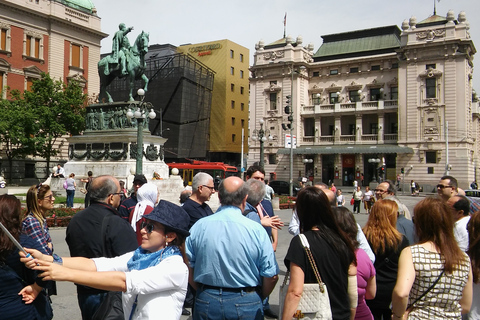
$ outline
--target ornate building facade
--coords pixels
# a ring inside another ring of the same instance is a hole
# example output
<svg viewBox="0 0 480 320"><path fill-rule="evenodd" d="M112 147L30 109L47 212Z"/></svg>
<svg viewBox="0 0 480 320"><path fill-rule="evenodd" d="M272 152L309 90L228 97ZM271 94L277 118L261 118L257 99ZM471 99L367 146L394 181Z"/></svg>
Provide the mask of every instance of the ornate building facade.
<svg viewBox="0 0 480 320"><path fill-rule="evenodd" d="M363 181L364 185L384 179L395 180L398 174L407 183L413 179L430 191L442 175L448 173L456 177L462 187L467 187L478 176L478 162L479 114L476 96L472 88L473 58L476 50L469 34L469 26L464 12L459 13L457 20L450 10L445 17L434 15L418 23L414 17L402 23L401 30L396 25L322 36L324 42L315 53L312 44L304 46L302 37L295 39L289 36L266 46L262 41L256 44L250 87L250 137L262 119L269 138L264 143L264 159L266 174L272 179L289 180L292 165L292 178L307 177L311 180L339 185L352 186L354 180ZM260 142L250 140L249 165L260 160Z"/></svg>
<svg viewBox="0 0 480 320"><path fill-rule="evenodd" d="M66 83L72 79L76 79L84 88L84 92L90 94L99 94L99 79L97 71L97 65L100 55L100 41L108 35L101 32L100 20L91 0L65 0L61 1L47 0L29 0L25 1L5 0L0 2L0 85L2 98L7 99L9 90L17 89L21 91L28 90L34 79L40 78L41 72L48 72L53 79L60 80ZM20 182L26 179L43 179L45 172L45 166L42 159L33 159L16 162L13 174L14 182ZM67 162L68 144L63 138L57 146L62 150L59 158L53 161ZM3 174L8 166L2 166Z"/></svg>

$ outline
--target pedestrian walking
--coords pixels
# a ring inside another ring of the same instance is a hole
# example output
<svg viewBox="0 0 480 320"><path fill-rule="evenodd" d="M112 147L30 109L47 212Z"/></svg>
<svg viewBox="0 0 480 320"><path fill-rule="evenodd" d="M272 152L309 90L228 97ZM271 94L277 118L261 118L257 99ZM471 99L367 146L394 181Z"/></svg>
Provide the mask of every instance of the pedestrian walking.
<svg viewBox="0 0 480 320"><path fill-rule="evenodd" d="M361 214L360 213L360 205L362 201L363 197L363 194L360 186L358 186L353 193L352 197L354 201L353 208L353 213Z"/></svg>

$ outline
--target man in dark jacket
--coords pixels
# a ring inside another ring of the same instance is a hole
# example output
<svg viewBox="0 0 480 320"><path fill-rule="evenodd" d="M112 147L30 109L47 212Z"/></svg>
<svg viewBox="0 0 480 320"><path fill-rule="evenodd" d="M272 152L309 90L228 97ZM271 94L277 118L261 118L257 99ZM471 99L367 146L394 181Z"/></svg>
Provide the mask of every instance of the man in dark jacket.
<svg viewBox="0 0 480 320"><path fill-rule="evenodd" d="M143 184L147 183L147 179L146 178L143 174L139 174L134 176L133 185L134 192L131 195L131 196L123 201L118 208L118 215L122 218L128 222L130 214L134 209L138 201L136 195L138 190Z"/></svg>
<svg viewBox="0 0 480 320"><path fill-rule="evenodd" d="M69 247L71 257L84 257L88 258L107 257L115 257L135 250L138 246L135 233L127 221L120 218L116 209L119 204L122 192L118 180L111 176L99 176L92 181L89 190L91 205L87 208L77 213L72 219L66 231L66 241ZM91 319L93 315L100 305L102 300L106 294L106 291L96 289L80 285L77 285L78 302L82 315L82 319Z"/></svg>

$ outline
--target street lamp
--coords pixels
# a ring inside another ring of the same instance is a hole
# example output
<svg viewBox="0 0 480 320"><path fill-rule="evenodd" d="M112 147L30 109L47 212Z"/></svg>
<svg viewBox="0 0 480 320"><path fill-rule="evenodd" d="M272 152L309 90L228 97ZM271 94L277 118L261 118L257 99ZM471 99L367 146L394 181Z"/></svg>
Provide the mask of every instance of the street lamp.
<svg viewBox="0 0 480 320"><path fill-rule="evenodd" d="M305 165L305 175L308 179L307 169L307 165L313 163L313 159L309 159L305 158L304 160L303 158L303 162Z"/></svg>
<svg viewBox="0 0 480 320"><path fill-rule="evenodd" d="M252 134L252 139L253 141L257 141L257 139L260 143L260 162L259 164L263 169L264 165L264 142L268 141L266 136L268 135L268 140L272 140L273 139L268 129L266 130L263 129L264 120L260 118L259 122L260 126L259 130L255 129Z"/></svg>
<svg viewBox="0 0 480 320"><path fill-rule="evenodd" d="M137 92L138 96L140 96L140 103L136 102L131 103L128 110L126 115L129 120L135 118L137 122L137 143L136 166L136 174L143 174L143 139L144 121L147 115L151 119L156 119L156 114L153 109L153 105L148 102L144 102L145 95L145 91L140 88ZM132 108L136 108L136 112L132 112ZM144 123L148 125L148 121Z"/></svg>
<svg viewBox="0 0 480 320"><path fill-rule="evenodd" d="M369 161L368 162L374 165L374 171L373 178L373 182L376 182L376 173L378 165L378 162L379 164L381 160L378 158L371 158L367 160Z"/></svg>

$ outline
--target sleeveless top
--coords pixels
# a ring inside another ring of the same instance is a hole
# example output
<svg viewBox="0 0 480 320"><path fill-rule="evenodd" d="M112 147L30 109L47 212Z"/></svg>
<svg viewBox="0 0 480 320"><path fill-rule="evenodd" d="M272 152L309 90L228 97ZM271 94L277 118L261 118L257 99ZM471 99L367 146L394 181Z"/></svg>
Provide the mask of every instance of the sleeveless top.
<svg viewBox="0 0 480 320"><path fill-rule="evenodd" d="M415 303L412 310L408 315L408 319L461 319L461 307L459 302L462 297L462 293L467 281L470 268L470 258L464 253L464 258L451 275L445 272L437 283L425 296ZM444 258L438 253L429 251L419 245L412 245L411 249L415 273L415 279L409 295L409 299L408 304L412 303L426 291L437 279L444 269Z"/></svg>

